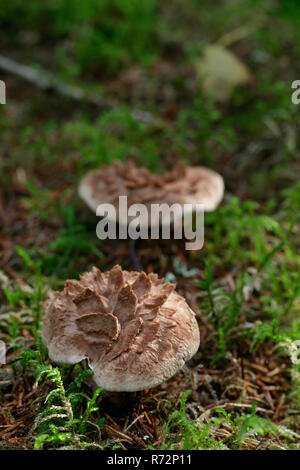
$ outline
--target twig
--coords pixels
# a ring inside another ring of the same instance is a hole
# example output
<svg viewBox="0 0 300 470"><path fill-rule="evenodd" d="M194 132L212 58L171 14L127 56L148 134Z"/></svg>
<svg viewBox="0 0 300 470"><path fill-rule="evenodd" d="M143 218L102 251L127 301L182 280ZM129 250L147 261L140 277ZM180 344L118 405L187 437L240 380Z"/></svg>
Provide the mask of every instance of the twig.
<svg viewBox="0 0 300 470"><path fill-rule="evenodd" d="M144 417L144 414L142 414L140 415L135 419L134 420L129 426L128 425L124 431L126 433L140 418Z"/></svg>
<svg viewBox="0 0 300 470"><path fill-rule="evenodd" d="M132 444L134 443L133 439L117 429L107 424L104 424L104 428L107 433L108 434L114 437L117 437L126 441Z"/></svg>
<svg viewBox="0 0 300 470"><path fill-rule="evenodd" d="M4 70L25 80L31 83L37 87L45 91L51 91L79 102L85 102L89 104L94 105L102 109L107 109L115 107L116 104L114 100L99 95L99 94L87 92L83 88L67 84L62 82L53 74L47 71L40 69L38 70L30 66L21 64L14 60L0 54L0 69ZM148 123L152 121L153 117L151 113L138 109L133 109L132 114L137 120L144 123Z"/></svg>
<svg viewBox="0 0 300 470"><path fill-rule="evenodd" d="M262 26L264 22L264 18L259 18L256 22L256 24L250 24L243 25L225 34L216 41L216 44L222 45L223 47L227 47L236 42L237 42L254 33Z"/></svg>
<svg viewBox="0 0 300 470"><path fill-rule="evenodd" d="M46 91L53 91L59 94L78 101L86 101L99 107L107 107L108 103L101 96L94 94L89 94L79 87L66 84L61 82L52 74L43 70L37 70L29 66L21 64L10 58L0 55L0 68L21 78L33 84L39 88Z"/></svg>
<svg viewBox="0 0 300 470"><path fill-rule="evenodd" d="M218 408L225 408L223 409L232 408L247 408L252 409L252 405L250 404L236 403L230 403L232 402L228 403L212 406L213 407L207 409L203 412L199 418L201 420L209 416L211 412L212 411ZM274 412L275 411L265 409L257 406L256 411L257 411L268 414L273 414Z"/></svg>
<svg viewBox="0 0 300 470"><path fill-rule="evenodd" d="M136 251L136 240L130 239L128 244L129 246L129 251L130 257L132 261L133 266L136 271L142 271L142 266L140 260Z"/></svg>

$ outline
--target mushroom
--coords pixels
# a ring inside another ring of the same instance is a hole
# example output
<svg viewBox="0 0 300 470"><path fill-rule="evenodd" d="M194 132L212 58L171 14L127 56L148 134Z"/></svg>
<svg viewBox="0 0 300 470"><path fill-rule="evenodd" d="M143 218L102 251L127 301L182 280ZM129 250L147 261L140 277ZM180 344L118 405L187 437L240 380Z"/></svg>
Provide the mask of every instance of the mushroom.
<svg viewBox="0 0 300 470"><path fill-rule="evenodd" d="M168 225L172 221L181 223L183 206L189 203L192 211L196 204L202 204L205 211L213 211L223 198L224 188L223 178L213 170L201 166L187 167L182 164L177 164L174 169L162 175L157 175L142 167L138 167L131 161L125 166L118 161L109 166L105 165L98 169L87 174L80 183L79 190L79 195L95 213L101 204L111 204L117 211L106 217L127 228L130 220L128 206L132 204L142 203L147 211L146 215L140 214L139 219L141 228L149 229L149 221L151 226ZM174 209L170 217L149 220L148 216L154 204L166 204ZM139 264L135 250L135 241L130 239L129 250L135 269L140 270ZM127 196L127 207L121 207L120 196Z"/></svg>
<svg viewBox="0 0 300 470"><path fill-rule="evenodd" d="M80 276L80 280L67 280L63 291L54 293L53 298L48 299L43 324L43 342L48 348L50 357L54 362L74 364L86 359L94 374L93 378L96 384L108 391L127 392L137 391L157 386L171 377L195 354L199 346L199 331L195 315L182 296L177 293L173 284L165 283L155 274L124 271L118 264L105 274L95 267L90 272L86 272Z"/></svg>

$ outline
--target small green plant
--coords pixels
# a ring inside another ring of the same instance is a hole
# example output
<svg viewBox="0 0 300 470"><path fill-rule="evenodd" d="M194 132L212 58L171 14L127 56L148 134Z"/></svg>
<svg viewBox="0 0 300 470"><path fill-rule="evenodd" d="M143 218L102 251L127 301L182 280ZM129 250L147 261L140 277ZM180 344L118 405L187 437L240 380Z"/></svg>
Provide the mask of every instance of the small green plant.
<svg viewBox="0 0 300 470"><path fill-rule="evenodd" d="M33 430L36 435L34 449L42 449L48 442L55 447L85 448L89 447L102 448L100 444L94 441L89 442L87 438L87 433L91 430L96 429L99 437L101 433L100 430L103 424L103 418L99 418L99 409L95 402L103 389L97 389L91 397L82 392L82 384L85 377L93 373L89 370L80 371L66 390L59 368L55 368L49 365L39 363L30 355L29 364L37 366L36 379L36 387L45 375L54 388L48 392L44 401L44 405L39 412L36 417ZM96 421L90 422L91 415L95 413L97 417Z"/></svg>
<svg viewBox="0 0 300 470"><path fill-rule="evenodd" d="M224 449L228 449L222 442L215 439L213 435L214 431L223 420L217 418L213 418L210 423L206 424L196 419L191 419L187 411L187 400L192 391L188 390L182 394L179 404L179 409L172 412L169 416L165 427L161 447L162 450L171 450L178 449L187 450Z"/></svg>
<svg viewBox="0 0 300 470"><path fill-rule="evenodd" d="M238 286L233 293L230 294L223 289L214 285L211 266L208 262L206 268L206 273L203 281L195 281L195 284L202 290L203 306L208 313L210 320L214 326L217 343L217 351L212 360L213 365L220 359L225 357L227 351L231 349L232 335L237 332L238 323L238 319L241 314L241 307L243 299L242 294L242 285ZM206 297L203 296L205 292Z"/></svg>
<svg viewBox="0 0 300 470"><path fill-rule="evenodd" d="M246 436L257 435L264 437L267 435L276 436L280 435L284 436L293 440L296 437L294 433L283 427L277 425L271 421L261 417L256 414L256 403L253 403L251 413L240 416L235 419L235 423L237 427L236 433L235 433L238 444L241 448L243 440Z"/></svg>

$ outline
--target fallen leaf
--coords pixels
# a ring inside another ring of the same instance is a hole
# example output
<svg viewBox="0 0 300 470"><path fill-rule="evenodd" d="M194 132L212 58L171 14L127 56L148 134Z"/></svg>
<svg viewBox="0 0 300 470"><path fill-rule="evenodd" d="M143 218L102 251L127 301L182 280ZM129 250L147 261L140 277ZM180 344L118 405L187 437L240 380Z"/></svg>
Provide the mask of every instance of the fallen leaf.
<svg viewBox="0 0 300 470"><path fill-rule="evenodd" d="M249 70L231 51L220 45L208 45L205 49L202 57L196 65L198 75L201 81L202 87L205 92L212 93L218 101L226 101L230 96L233 89L237 86L244 85L250 82L252 77Z"/></svg>

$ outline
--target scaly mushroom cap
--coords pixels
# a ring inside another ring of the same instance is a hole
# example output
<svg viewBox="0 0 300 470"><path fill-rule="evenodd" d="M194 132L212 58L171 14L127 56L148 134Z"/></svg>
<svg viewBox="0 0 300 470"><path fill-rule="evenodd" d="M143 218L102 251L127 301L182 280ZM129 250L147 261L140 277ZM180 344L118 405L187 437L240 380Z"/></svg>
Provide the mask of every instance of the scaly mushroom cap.
<svg viewBox="0 0 300 470"><path fill-rule="evenodd" d="M222 176L208 168L199 166L195 167L184 167L184 176L176 181L171 181L168 186L168 190L172 193L178 194L176 195L181 204L204 204L204 210L208 212L215 210L222 200L224 193L224 182Z"/></svg>
<svg viewBox="0 0 300 470"><path fill-rule="evenodd" d="M109 166L105 165L98 170L88 173L83 179L79 187L79 195L94 212L101 203L112 203L117 209L119 196L128 196L128 206L134 203L144 203L148 208L152 204L166 203L170 206L175 203L184 204L184 203L203 204L205 210L210 211L215 209L222 199L224 191L223 178L217 173L205 167L187 167L182 164L176 165L174 169L162 175L153 174L148 169L136 166L132 161L125 166L118 161Z"/></svg>
<svg viewBox="0 0 300 470"><path fill-rule="evenodd" d="M110 391L136 391L156 386L173 376L195 353L199 346L199 331L194 312L189 307L183 297L173 290L175 286L169 283L163 284L156 274L149 274L124 271L118 265L104 274L94 267L92 271L84 273L79 280L67 280L63 292L55 292L53 298L48 301L43 324L43 342L48 348L50 357L54 362L74 364L88 358L89 365L94 372L94 380L98 386Z"/></svg>

